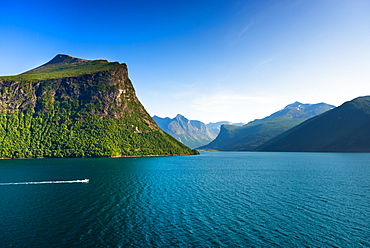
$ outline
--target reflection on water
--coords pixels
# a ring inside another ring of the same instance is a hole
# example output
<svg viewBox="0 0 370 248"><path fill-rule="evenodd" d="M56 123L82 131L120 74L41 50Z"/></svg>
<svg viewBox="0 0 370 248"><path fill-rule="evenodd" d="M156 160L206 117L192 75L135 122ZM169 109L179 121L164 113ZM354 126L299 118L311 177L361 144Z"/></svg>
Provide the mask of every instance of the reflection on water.
<svg viewBox="0 0 370 248"><path fill-rule="evenodd" d="M77 178L89 178L91 183L59 183L32 185L10 185L0 188L0 202L2 209L0 213L0 239L4 246L25 247L83 247L100 246L105 247L136 246L140 247L155 246L327 246L347 247L352 246L370 246L368 239L370 228L368 220L370 216L370 169L368 164L370 154L290 153L212 152L194 156L137 158L0 160L0 183L18 182L73 181Z"/></svg>

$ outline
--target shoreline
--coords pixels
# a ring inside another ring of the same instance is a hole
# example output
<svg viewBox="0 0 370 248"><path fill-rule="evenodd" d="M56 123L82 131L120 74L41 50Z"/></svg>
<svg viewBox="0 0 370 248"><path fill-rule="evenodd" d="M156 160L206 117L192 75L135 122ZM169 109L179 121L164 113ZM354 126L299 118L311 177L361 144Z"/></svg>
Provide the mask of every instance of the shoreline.
<svg viewBox="0 0 370 248"><path fill-rule="evenodd" d="M186 156L197 155L201 155L199 154L168 154L164 155L129 155L111 156L92 157L87 156L79 157L33 157L15 158L0 158L0 160L4 159L49 159L47 158L54 159L60 159L86 158L129 158L148 157L163 157L182 156Z"/></svg>

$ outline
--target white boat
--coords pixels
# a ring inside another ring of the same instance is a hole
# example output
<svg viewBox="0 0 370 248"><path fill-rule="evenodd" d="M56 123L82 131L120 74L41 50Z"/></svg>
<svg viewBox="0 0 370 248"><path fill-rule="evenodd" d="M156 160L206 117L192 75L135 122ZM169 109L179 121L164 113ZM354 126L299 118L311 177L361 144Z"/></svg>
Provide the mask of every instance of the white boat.
<svg viewBox="0 0 370 248"><path fill-rule="evenodd" d="M81 180L82 182L83 183L89 183L89 179L85 179Z"/></svg>

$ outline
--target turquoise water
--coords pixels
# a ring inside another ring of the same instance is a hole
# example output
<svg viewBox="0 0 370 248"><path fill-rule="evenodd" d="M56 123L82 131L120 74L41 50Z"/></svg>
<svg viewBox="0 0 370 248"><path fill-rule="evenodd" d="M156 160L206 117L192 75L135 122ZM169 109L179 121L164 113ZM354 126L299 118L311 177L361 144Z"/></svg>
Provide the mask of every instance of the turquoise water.
<svg viewBox="0 0 370 248"><path fill-rule="evenodd" d="M145 247L151 246L170 247L239 247L370 247L370 154L310 153L206 152L198 156L132 158L0 160L0 237L1 247ZM41 184L11 184L16 182L49 182ZM74 181L89 178L89 183ZM55 181L67 181L71 183L51 183Z"/></svg>

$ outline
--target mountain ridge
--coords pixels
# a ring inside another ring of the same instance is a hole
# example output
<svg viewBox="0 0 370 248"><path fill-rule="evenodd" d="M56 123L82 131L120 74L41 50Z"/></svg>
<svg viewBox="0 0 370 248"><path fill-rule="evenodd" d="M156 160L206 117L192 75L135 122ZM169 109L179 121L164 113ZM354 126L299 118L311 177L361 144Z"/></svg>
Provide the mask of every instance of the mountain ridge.
<svg viewBox="0 0 370 248"><path fill-rule="evenodd" d="M203 122L195 120L190 120L180 114L178 114L172 119L168 117L163 118L156 116L156 115L152 117L153 119L158 125L161 129L186 145L192 148L194 148L202 145L207 144L215 138L216 134L206 126Z"/></svg>
<svg viewBox="0 0 370 248"><path fill-rule="evenodd" d="M336 108L314 117L275 137L259 147L258 150L265 151L279 151L302 152L370 152L370 96L363 96L344 103L340 106Z"/></svg>
<svg viewBox="0 0 370 248"><path fill-rule="evenodd" d="M40 66L25 72L20 74L24 74L34 72L43 68L50 65L62 63L69 63L67 64L75 63L88 62L91 60L87 60L79 58L78 58L68 55L62 54L58 54L52 59L48 62ZM107 60L106 62L108 62Z"/></svg>
<svg viewBox="0 0 370 248"><path fill-rule="evenodd" d="M220 133L221 127L222 125L226 125L241 126L245 125L245 123L235 123L227 121L220 121L218 122L211 122L207 124L206 124L208 128L209 128L215 133L218 135Z"/></svg>
<svg viewBox="0 0 370 248"><path fill-rule="evenodd" d="M257 119L246 124L240 127L229 125L223 125L219 134L210 144L197 148L199 149L204 149L228 151L252 151L270 139L299 124L305 120L317 114L327 111L335 106L323 103L313 104L303 104L299 102L297 102L288 105L282 109L262 119Z"/></svg>
<svg viewBox="0 0 370 248"><path fill-rule="evenodd" d="M2 142L0 146L0 157L7 158L40 157L95 157L168 155L191 154L198 154L162 131L152 119L138 99L131 81L128 76L127 64L102 60L84 60L65 55L58 55L47 63L20 75L0 77L0 138Z"/></svg>
<svg viewBox="0 0 370 248"><path fill-rule="evenodd" d="M101 72L112 71L119 69L123 66L127 69L127 65L124 63L121 64L117 62L109 62L106 60L86 60L73 57L68 55L64 55L58 54L53 59L46 63L40 66L25 72L18 75L8 76L1 76L0 80L5 81L39 81L51 79L55 79L69 77L74 77Z"/></svg>

